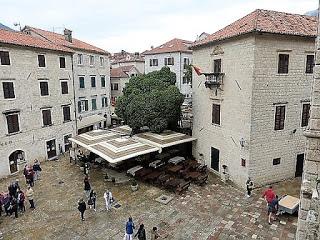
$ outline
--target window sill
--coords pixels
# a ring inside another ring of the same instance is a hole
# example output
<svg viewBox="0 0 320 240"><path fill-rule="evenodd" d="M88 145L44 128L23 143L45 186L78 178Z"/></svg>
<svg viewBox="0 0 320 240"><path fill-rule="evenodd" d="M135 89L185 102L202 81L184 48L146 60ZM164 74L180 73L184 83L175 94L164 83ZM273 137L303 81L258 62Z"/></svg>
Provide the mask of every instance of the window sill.
<svg viewBox="0 0 320 240"><path fill-rule="evenodd" d="M16 100L18 98L3 98L3 100L12 101Z"/></svg>
<svg viewBox="0 0 320 240"><path fill-rule="evenodd" d="M50 127L54 125L52 124L48 125L45 125L41 127L43 128Z"/></svg>
<svg viewBox="0 0 320 240"><path fill-rule="evenodd" d="M85 90L85 88L79 88L79 90Z"/></svg>
<svg viewBox="0 0 320 240"><path fill-rule="evenodd" d="M22 133L22 131L18 131L18 132L11 133L7 133L6 136L12 136L16 135L20 133Z"/></svg>
<svg viewBox="0 0 320 240"><path fill-rule="evenodd" d="M211 123L211 125L217 127L221 127L221 125L219 124Z"/></svg>
<svg viewBox="0 0 320 240"><path fill-rule="evenodd" d="M63 121L63 123L67 123L73 121L71 119L69 120Z"/></svg>
<svg viewBox="0 0 320 240"><path fill-rule="evenodd" d="M289 73L276 73L276 76L289 76Z"/></svg>

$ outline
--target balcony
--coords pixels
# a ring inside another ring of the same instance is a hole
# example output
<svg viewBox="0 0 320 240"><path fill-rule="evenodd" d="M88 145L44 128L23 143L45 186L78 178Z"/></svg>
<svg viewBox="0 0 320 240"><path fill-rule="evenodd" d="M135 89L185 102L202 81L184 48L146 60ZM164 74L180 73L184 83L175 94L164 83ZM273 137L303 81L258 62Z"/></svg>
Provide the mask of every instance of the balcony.
<svg viewBox="0 0 320 240"><path fill-rule="evenodd" d="M225 74L220 72L215 72L217 73L204 73L206 79L205 83L205 87L208 88L212 89L215 88L217 90L223 83L223 79Z"/></svg>

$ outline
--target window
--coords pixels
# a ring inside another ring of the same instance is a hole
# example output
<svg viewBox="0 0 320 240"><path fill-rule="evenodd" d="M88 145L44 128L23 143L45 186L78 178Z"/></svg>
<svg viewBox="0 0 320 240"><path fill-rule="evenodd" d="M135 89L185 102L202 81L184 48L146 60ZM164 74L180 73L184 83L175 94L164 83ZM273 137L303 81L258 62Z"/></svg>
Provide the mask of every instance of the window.
<svg viewBox="0 0 320 240"><path fill-rule="evenodd" d="M78 54L78 65L83 65L83 55L82 54Z"/></svg>
<svg viewBox="0 0 320 240"><path fill-rule="evenodd" d="M63 106L63 118L64 122L71 121L70 108L70 106Z"/></svg>
<svg viewBox="0 0 320 240"><path fill-rule="evenodd" d="M92 101L92 110L96 110L97 108L96 99L94 98L90 101Z"/></svg>
<svg viewBox="0 0 320 240"><path fill-rule="evenodd" d="M102 97L102 108L109 106L108 105L108 101L107 97L103 96Z"/></svg>
<svg viewBox="0 0 320 240"><path fill-rule="evenodd" d="M49 95L48 88L48 83L47 81L43 81L41 82L40 83L40 92L41 96L47 96Z"/></svg>
<svg viewBox="0 0 320 240"><path fill-rule="evenodd" d="M91 76L91 87L94 88L96 87L96 80L95 76Z"/></svg>
<svg viewBox="0 0 320 240"><path fill-rule="evenodd" d="M215 59L214 62L214 73L221 73L221 59Z"/></svg>
<svg viewBox="0 0 320 240"><path fill-rule="evenodd" d="M61 68L65 68L66 67L65 58L66 57L59 57L60 67Z"/></svg>
<svg viewBox="0 0 320 240"><path fill-rule="evenodd" d="M104 64L104 57L100 57L100 66L103 66Z"/></svg>
<svg viewBox="0 0 320 240"><path fill-rule="evenodd" d="M85 87L85 80L83 76L80 76L79 79L79 83L80 89L84 89Z"/></svg>
<svg viewBox="0 0 320 240"><path fill-rule="evenodd" d="M284 129L285 113L285 106L276 106L275 121L274 130L282 130Z"/></svg>
<svg viewBox="0 0 320 240"><path fill-rule="evenodd" d="M68 94L68 82L66 81L61 81L61 88L62 94Z"/></svg>
<svg viewBox="0 0 320 240"><path fill-rule="evenodd" d="M273 165L279 165L280 163L280 158L277 158L273 159Z"/></svg>
<svg viewBox="0 0 320 240"><path fill-rule="evenodd" d="M13 82L4 82L2 83L4 95L4 99L10 99L15 98L14 87L14 86Z"/></svg>
<svg viewBox="0 0 320 240"><path fill-rule="evenodd" d="M116 102L116 97L114 96L112 97L111 98L111 105L114 106L115 106Z"/></svg>
<svg viewBox="0 0 320 240"><path fill-rule="evenodd" d="M212 107L212 123L215 124L220 125L220 105L218 104L213 104Z"/></svg>
<svg viewBox="0 0 320 240"><path fill-rule="evenodd" d="M183 76L183 84L191 84L191 79L185 76Z"/></svg>
<svg viewBox="0 0 320 240"><path fill-rule="evenodd" d="M15 133L20 131L19 126L19 118L18 113L9 113L11 114L7 114L6 117L7 122L8 134Z"/></svg>
<svg viewBox="0 0 320 240"><path fill-rule="evenodd" d="M88 100L81 100L79 101L78 102L78 111L79 113L83 112L88 111Z"/></svg>
<svg viewBox="0 0 320 240"><path fill-rule="evenodd" d="M174 58L172 57L168 58L165 58L164 60L164 64L167 65L174 65Z"/></svg>
<svg viewBox="0 0 320 240"><path fill-rule="evenodd" d="M118 83L114 83L113 86L113 90L118 90Z"/></svg>
<svg viewBox="0 0 320 240"><path fill-rule="evenodd" d="M281 74L286 74L288 73L289 59L289 54L279 54L278 67L278 73Z"/></svg>
<svg viewBox="0 0 320 240"><path fill-rule="evenodd" d="M45 55L38 55L38 66L41 67L45 67L46 66L45 59Z"/></svg>
<svg viewBox="0 0 320 240"><path fill-rule="evenodd" d="M49 109L45 109L47 110L42 110L43 126L48 126L52 125L51 114L51 110Z"/></svg>
<svg viewBox="0 0 320 240"><path fill-rule="evenodd" d="M94 64L94 57L95 56L91 55L89 57L89 62L90 66L93 66Z"/></svg>
<svg viewBox="0 0 320 240"><path fill-rule="evenodd" d="M309 119L310 115L310 103L305 103L307 104L303 104L302 112L302 116L301 127L307 126L308 124Z"/></svg>
<svg viewBox="0 0 320 240"><path fill-rule="evenodd" d="M307 55L306 64L306 70L305 72L309 74L312 74L313 73L314 61L314 55Z"/></svg>
<svg viewBox="0 0 320 240"><path fill-rule="evenodd" d="M1 66L2 65L10 65L10 61L9 52L7 51L0 51Z"/></svg>
<svg viewBox="0 0 320 240"><path fill-rule="evenodd" d="M101 86L103 89L106 85L105 78L105 76L101 76Z"/></svg>
<svg viewBox="0 0 320 240"><path fill-rule="evenodd" d="M150 59L150 66L158 66L158 59Z"/></svg>
<svg viewBox="0 0 320 240"><path fill-rule="evenodd" d="M241 161L241 165L242 167L246 167L246 159L243 159L242 157Z"/></svg>
<svg viewBox="0 0 320 240"><path fill-rule="evenodd" d="M184 68L186 68L189 64L190 66L190 62L189 58L184 58Z"/></svg>

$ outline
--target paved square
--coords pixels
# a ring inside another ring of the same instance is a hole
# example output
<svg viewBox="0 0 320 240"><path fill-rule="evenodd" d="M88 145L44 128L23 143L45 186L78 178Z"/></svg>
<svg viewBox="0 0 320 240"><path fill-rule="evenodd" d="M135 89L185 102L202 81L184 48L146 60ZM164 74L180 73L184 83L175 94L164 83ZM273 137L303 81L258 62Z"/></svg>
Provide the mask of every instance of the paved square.
<svg viewBox="0 0 320 240"><path fill-rule="evenodd" d="M244 192L223 183L211 174L208 185L201 187L192 184L187 192L181 195L175 195L157 187L140 183L138 191L132 192L129 182L119 184L103 181L104 171L95 168L90 172L91 184L97 193L97 213L90 209L85 212L86 221L82 222L77 209L77 202L79 198L84 196L83 189L83 175L78 166L71 164L65 158L58 161L46 162L42 164L43 171L41 180L37 181L34 187L36 210L32 211L28 208L24 214L20 214L18 220L11 217L1 217L1 229L5 239L88 239L104 239L123 240L124 232L124 226L128 216L132 216L136 226L140 223L144 223L148 233L153 226L157 226L161 235L161 239L193 240L236 239L293 239L296 229L297 216L281 215L282 224L278 221L270 226L267 222L266 207L264 201L260 198L262 190L255 190L252 198L244 199ZM281 195L285 193L298 196L299 192L299 180L290 180L274 186L275 191ZM121 207L110 212L104 210L103 192L107 189L111 190L115 199L120 202ZM0 181L0 191L6 190L8 183L19 177L21 185L25 190L25 182L21 172L17 175ZM155 201L155 199L163 194L175 197L166 205Z"/></svg>

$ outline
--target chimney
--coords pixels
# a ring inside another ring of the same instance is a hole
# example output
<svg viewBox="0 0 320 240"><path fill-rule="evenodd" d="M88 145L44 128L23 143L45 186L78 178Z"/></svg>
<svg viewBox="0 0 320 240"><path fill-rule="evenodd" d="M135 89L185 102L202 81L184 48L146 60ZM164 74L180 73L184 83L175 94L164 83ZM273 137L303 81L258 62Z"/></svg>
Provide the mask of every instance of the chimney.
<svg viewBox="0 0 320 240"><path fill-rule="evenodd" d="M68 29L65 28L64 31L64 36L66 41L71 42L72 42L72 31Z"/></svg>
<svg viewBox="0 0 320 240"><path fill-rule="evenodd" d="M134 53L135 57L139 57L140 53L139 55L139 52L136 52Z"/></svg>
<svg viewBox="0 0 320 240"><path fill-rule="evenodd" d="M155 46L151 46L151 49L155 48L153 47Z"/></svg>

